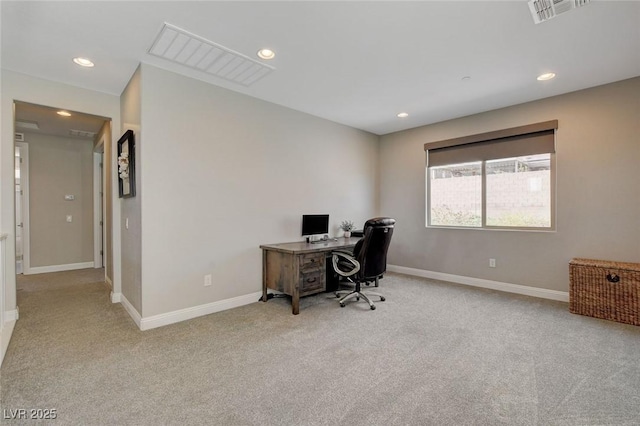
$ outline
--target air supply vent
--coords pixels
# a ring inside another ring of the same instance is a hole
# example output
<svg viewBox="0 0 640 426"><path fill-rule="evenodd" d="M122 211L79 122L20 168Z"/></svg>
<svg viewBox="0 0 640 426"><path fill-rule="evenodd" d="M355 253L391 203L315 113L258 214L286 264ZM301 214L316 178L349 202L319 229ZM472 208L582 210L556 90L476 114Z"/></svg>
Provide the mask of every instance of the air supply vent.
<svg viewBox="0 0 640 426"><path fill-rule="evenodd" d="M96 134L95 132L84 131L80 130L70 129L69 132L70 135L75 137L90 138L94 138Z"/></svg>
<svg viewBox="0 0 640 426"><path fill-rule="evenodd" d="M17 133L16 131L14 138L16 142L24 142L24 134L22 133Z"/></svg>
<svg viewBox="0 0 640 426"><path fill-rule="evenodd" d="M575 8L583 6L589 3L591 0L530 0L528 4L535 23L538 24L553 18L560 14L567 12Z"/></svg>
<svg viewBox="0 0 640 426"><path fill-rule="evenodd" d="M39 126L37 122L36 121L20 120L16 120L15 125L16 127L24 129L35 130L39 130Z"/></svg>
<svg viewBox="0 0 640 426"><path fill-rule="evenodd" d="M271 72L274 68L220 45L190 33L171 24L165 23L159 35L149 50L150 54L197 70L218 77L246 86L250 86Z"/></svg>

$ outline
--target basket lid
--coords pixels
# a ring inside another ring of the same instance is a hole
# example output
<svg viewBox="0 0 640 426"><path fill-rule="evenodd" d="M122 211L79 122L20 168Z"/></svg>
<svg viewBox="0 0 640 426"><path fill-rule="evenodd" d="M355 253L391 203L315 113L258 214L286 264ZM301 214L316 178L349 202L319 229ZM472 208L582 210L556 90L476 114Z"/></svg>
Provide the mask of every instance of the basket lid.
<svg viewBox="0 0 640 426"><path fill-rule="evenodd" d="M621 270L640 271L640 263L622 262L603 260L580 258L573 258L569 263L570 265L579 266L589 266Z"/></svg>

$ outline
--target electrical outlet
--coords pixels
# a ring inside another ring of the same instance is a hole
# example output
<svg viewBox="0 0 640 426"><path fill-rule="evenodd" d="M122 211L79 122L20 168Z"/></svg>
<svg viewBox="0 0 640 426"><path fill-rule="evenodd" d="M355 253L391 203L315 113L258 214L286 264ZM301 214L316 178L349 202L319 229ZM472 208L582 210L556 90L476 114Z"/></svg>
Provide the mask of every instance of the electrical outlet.
<svg viewBox="0 0 640 426"><path fill-rule="evenodd" d="M211 286L212 284L212 275L210 274L208 274L204 276L204 286Z"/></svg>
<svg viewBox="0 0 640 426"><path fill-rule="evenodd" d="M73 220L72 215L67 215L66 218L66 222L71 223Z"/></svg>
<svg viewBox="0 0 640 426"><path fill-rule="evenodd" d="M494 268L496 267L496 259L490 258L489 261L489 267Z"/></svg>

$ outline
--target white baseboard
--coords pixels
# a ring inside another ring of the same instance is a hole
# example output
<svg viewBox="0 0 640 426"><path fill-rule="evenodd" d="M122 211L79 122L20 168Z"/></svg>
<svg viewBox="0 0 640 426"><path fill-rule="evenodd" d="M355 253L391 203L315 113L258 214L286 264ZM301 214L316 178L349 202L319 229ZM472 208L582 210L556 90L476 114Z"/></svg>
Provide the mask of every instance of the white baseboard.
<svg viewBox="0 0 640 426"><path fill-rule="evenodd" d="M15 320L13 321L5 321L1 330L0 331L0 367L3 361L10 342L15 325ZM7 312L5 312L5 319L7 316Z"/></svg>
<svg viewBox="0 0 640 426"><path fill-rule="evenodd" d="M4 316L4 323L17 321L19 318L19 308L16 306L15 310L5 311Z"/></svg>
<svg viewBox="0 0 640 426"><path fill-rule="evenodd" d="M108 276L105 275L105 283L109 289L113 289L113 284L111 280Z"/></svg>
<svg viewBox="0 0 640 426"><path fill-rule="evenodd" d="M257 302L259 297L262 296L262 291L258 292L206 304L152 316L141 319L140 326L141 331L147 330L179 322L214 313Z"/></svg>
<svg viewBox="0 0 640 426"><path fill-rule="evenodd" d="M124 308L134 321L141 330L141 316L140 314L127 299L125 296L120 293L112 293L112 302L115 294L119 295L120 302Z"/></svg>
<svg viewBox="0 0 640 426"><path fill-rule="evenodd" d="M484 288L547 299L565 302L569 302L569 293L565 292L540 288L475 278L444 273L418 269L392 265L387 265L387 271L432 279L446 281L471 286Z"/></svg>
<svg viewBox="0 0 640 426"><path fill-rule="evenodd" d="M90 268L94 268L94 262L86 262L82 263L76 263L72 264L56 265L37 267L30 267L28 273L25 274L28 275L55 272L74 270Z"/></svg>
<svg viewBox="0 0 640 426"><path fill-rule="evenodd" d="M112 290L110 294L111 302L114 303L120 303L122 298L122 293L114 293Z"/></svg>

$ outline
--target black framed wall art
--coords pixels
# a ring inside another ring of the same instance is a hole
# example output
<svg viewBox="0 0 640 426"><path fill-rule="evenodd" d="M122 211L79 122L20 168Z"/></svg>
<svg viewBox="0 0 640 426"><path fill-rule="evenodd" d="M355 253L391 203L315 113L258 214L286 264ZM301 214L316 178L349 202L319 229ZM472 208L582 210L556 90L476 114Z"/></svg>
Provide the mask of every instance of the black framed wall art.
<svg viewBox="0 0 640 426"><path fill-rule="evenodd" d="M117 144L117 152L119 195L120 198L127 198L135 196L135 139L133 130L127 130L119 140Z"/></svg>

